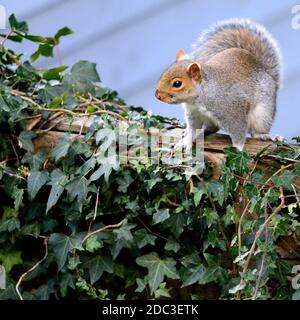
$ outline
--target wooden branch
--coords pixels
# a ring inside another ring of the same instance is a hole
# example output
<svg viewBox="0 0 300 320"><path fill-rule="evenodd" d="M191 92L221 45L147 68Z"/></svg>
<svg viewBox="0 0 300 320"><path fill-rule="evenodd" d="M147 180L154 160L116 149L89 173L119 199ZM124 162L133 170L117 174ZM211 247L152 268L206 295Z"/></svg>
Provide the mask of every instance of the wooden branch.
<svg viewBox="0 0 300 320"><path fill-rule="evenodd" d="M84 127L83 134L87 131L94 120L93 114L89 115L80 113L78 115L74 112L71 114L74 115L74 119L71 124L69 119L65 117L65 119L58 122L55 116L52 116L51 120L47 122L46 128L52 126L56 124L55 131L65 131L69 130L72 132L78 132L84 122ZM212 134L205 137L205 150L216 152L217 151L223 151L224 147L231 146L231 141L229 136L224 134ZM270 148L270 151L276 147L276 144L269 141L264 141L252 138L248 138L246 141L245 146L250 154L256 154L264 148ZM165 135L174 136L179 136L183 134L184 129L179 128L175 128L170 130L162 130ZM65 109L61 109L55 111L61 115L61 110ZM155 130L156 132L150 132L154 134L158 134L159 130ZM104 109L103 112L108 113Z"/></svg>
<svg viewBox="0 0 300 320"><path fill-rule="evenodd" d="M34 141L35 149L52 149L57 143L58 139L62 137L66 131L70 133L71 139L82 139L94 121L95 116L91 115L86 115L80 114L74 117L71 122L69 118L60 111L56 111L60 116L51 115L50 119L40 125L36 132L37 136ZM264 154L259 160L258 167L264 168L267 174L267 177L271 176L280 166L280 162L277 160L284 160L289 163L299 163L300 161L281 157L275 152L277 144L270 141L263 141L256 139L248 138L245 144L245 148L251 156L255 156L260 153ZM212 134L204 137L204 157L214 165L213 178L218 179L220 175L220 167L224 157L224 148L232 145L230 137L224 134ZM169 137L171 142L175 143L183 136L184 130L180 128L166 129L159 130L151 127L150 132L152 136L158 138L162 136ZM99 120L99 128L103 124L100 118ZM165 156L168 152L167 147L165 152ZM143 133L142 128L140 133ZM296 183L299 184L300 180Z"/></svg>
<svg viewBox="0 0 300 320"><path fill-rule="evenodd" d="M44 125L43 124L43 129L51 128L51 130L47 136L48 137L53 136L53 139L49 138L51 140L55 141L55 139L60 137L64 132L78 133L82 130L82 133L86 133L94 120L93 116L84 115L80 114L80 117L75 117L71 124L69 119L65 117L64 119L58 119L54 117ZM205 151L209 154L222 154L225 147L231 146L231 141L228 135L220 134L212 134L205 137L204 147ZM262 141L257 139L247 138L245 145L246 150L251 154L249 155L254 155L266 148L270 151L274 150L276 148L276 144L269 141ZM155 129L151 130L151 134L155 136L159 135L163 132L164 136L174 137L175 143L179 137L183 135L184 130L179 128L169 130L165 129L161 131Z"/></svg>

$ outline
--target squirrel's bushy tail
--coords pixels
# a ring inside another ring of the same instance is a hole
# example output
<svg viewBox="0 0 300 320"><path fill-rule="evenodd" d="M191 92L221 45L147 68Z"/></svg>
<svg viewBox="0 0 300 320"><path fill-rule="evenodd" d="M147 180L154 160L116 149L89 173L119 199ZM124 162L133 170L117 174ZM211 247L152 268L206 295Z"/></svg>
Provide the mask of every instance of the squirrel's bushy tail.
<svg viewBox="0 0 300 320"><path fill-rule="evenodd" d="M200 36L197 42L194 46L195 50L193 54L194 59L201 61L206 61L219 52L231 48L241 48L248 51L266 68L268 72L275 80L279 88L281 79L281 52L276 42L269 32L262 26L247 19L233 19L229 20L223 21L215 25Z"/></svg>

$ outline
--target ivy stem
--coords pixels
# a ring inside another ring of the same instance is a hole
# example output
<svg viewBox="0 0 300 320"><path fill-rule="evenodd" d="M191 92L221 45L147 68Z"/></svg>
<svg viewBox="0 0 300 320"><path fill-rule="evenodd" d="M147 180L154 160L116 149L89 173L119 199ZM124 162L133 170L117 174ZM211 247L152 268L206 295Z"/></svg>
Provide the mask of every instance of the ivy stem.
<svg viewBox="0 0 300 320"><path fill-rule="evenodd" d="M285 204L285 198L283 197L281 197L281 203L280 204L265 221L260 227L256 234L253 242L248 255L245 265L242 272L244 275L248 269L249 264L252 257L254 253L256 246L257 241L266 227L267 227L270 221L281 211ZM240 283L241 285L245 283L244 277L242 275ZM280 189L281 196L283 195L283 189L281 186Z"/></svg>
<svg viewBox="0 0 300 320"><path fill-rule="evenodd" d="M56 51L57 55L58 63L61 67L62 64L62 58L60 49L59 45L56 45Z"/></svg>
<svg viewBox="0 0 300 320"><path fill-rule="evenodd" d="M139 221L148 231L150 233L160 238L166 240L164 241L168 241L168 239L167 238L156 233L151 230L142 220L142 219L137 216L138 217L136 217Z"/></svg>
<svg viewBox="0 0 300 320"><path fill-rule="evenodd" d="M24 300L22 295L19 290L19 287L26 276L33 271L47 258L48 254L48 241L49 237L43 236L38 235L37 238L40 238L44 240L45 252L45 253L42 259L40 260L32 267L20 276L20 277L15 287L15 289L18 295L20 300ZM36 237L34 236L36 235L31 234L27 234L27 235Z"/></svg>
<svg viewBox="0 0 300 320"><path fill-rule="evenodd" d="M127 219L123 219L122 221L116 224L110 225L108 225L104 227L97 229L91 232L87 232L89 233L82 239L81 244L82 246L88 238L91 237L91 236L106 230L108 229L112 229L121 227L124 222Z"/></svg>
<svg viewBox="0 0 300 320"><path fill-rule="evenodd" d="M262 276L265 269L265 262L267 254L267 252L264 252L262 257L260 269L259 274L256 280L255 292L254 293L253 297L250 299L255 300L256 300L258 295L259 288ZM267 224L265 231L265 244L267 247L268 239L268 234L269 236L268 230L268 226ZM268 217L267 210L267 202L264 207L265 215L265 219L269 218Z"/></svg>
<svg viewBox="0 0 300 320"><path fill-rule="evenodd" d="M3 48L4 46L4 44L10 35L12 35L13 31L11 29L6 35L0 44L0 47Z"/></svg>
<svg viewBox="0 0 300 320"><path fill-rule="evenodd" d="M298 195L295 187L292 183L291 185L294 193L294 195L296 198L299 209L300 207L300 197L299 199L300 195Z"/></svg>
<svg viewBox="0 0 300 320"><path fill-rule="evenodd" d="M126 119L119 114L115 112L107 110L98 110L94 112L88 113L76 112L66 109L58 108L60 109L47 108L43 107L38 103L31 98L18 91L14 90L11 90L11 95L20 97L23 100L32 104L37 107L40 111L53 112L59 112L78 117L84 117L102 114L108 114L114 117L118 118L123 121L127 121ZM83 108L87 107L91 105L100 106L108 105L113 105L113 103L100 101L101 102L91 102L83 103L79 104L76 108Z"/></svg>
<svg viewBox="0 0 300 320"><path fill-rule="evenodd" d="M90 233L91 229L91 228L93 221L95 221L97 214L98 207L99 195L99 190L100 188L98 187L96 196L96 200L94 212L93 218L90 221L89 227L88 229L88 233Z"/></svg>

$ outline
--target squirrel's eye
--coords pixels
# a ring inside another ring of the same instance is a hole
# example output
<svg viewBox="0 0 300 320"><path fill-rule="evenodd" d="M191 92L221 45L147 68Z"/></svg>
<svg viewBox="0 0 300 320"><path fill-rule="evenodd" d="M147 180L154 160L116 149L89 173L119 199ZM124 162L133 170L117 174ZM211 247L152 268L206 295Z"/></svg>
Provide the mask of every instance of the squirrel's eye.
<svg viewBox="0 0 300 320"><path fill-rule="evenodd" d="M182 81L178 80L177 80L173 82L173 87L178 88L180 88L182 85Z"/></svg>

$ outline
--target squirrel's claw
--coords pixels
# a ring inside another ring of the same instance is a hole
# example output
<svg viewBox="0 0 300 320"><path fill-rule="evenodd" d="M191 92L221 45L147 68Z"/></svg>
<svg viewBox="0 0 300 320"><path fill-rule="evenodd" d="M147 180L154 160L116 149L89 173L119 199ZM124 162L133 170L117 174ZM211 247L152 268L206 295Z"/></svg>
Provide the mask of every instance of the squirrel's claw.
<svg viewBox="0 0 300 320"><path fill-rule="evenodd" d="M273 135L267 134L252 134L252 137L256 139L261 139L259 140L267 141L269 140L275 142L287 142L287 140L283 137L279 135L271 136Z"/></svg>

